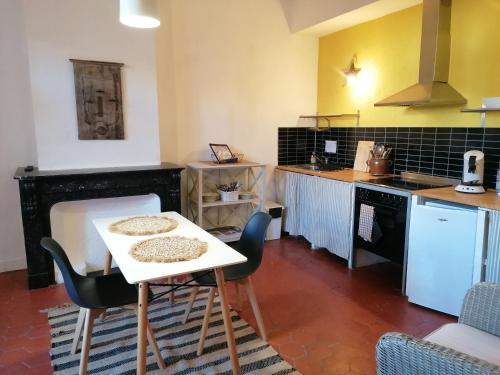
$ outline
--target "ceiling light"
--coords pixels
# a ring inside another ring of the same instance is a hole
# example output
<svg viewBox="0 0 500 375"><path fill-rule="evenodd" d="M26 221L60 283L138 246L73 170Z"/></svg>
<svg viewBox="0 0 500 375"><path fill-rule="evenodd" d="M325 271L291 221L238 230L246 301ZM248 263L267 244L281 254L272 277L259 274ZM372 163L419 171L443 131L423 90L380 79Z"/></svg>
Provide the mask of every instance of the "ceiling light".
<svg viewBox="0 0 500 375"><path fill-rule="evenodd" d="M158 14L157 1L155 0L120 0L120 22L127 26L138 28L154 28L159 26L160 22Z"/></svg>

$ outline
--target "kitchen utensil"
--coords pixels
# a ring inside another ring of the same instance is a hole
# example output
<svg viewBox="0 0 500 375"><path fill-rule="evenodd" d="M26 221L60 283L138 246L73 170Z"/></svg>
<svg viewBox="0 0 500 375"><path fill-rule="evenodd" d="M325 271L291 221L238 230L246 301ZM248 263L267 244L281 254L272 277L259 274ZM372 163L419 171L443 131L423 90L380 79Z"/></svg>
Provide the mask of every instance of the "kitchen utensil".
<svg viewBox="0 0 500 375"><path fill-rule="evenodd" d="M366 162L370 169L370 174L375 176L388 174L390 172L390 168L392 165L392 161L388 159L374 158L371 159Z"/></svg>
<svg viewBox="0 0 500 375"><path fill-rule="evenodd" d="M387 147L383 154L382 158L387 159L389 156L392 150L392 147Z"/></svg>
<svg viewBox="0 0 500 375"><path fill-rule="evenodd" d="M382 144L378 144L374 146L374 150L375 158L379 159L383 157L382 156L385 150L385 146Z"/></svg>
<svg viewBox="0 0 500 375"><path fill-rule="evenodd" d="M359 171L368 172L368 166L366 163L370 156L370 150L372 150L374 146L374 141L359 141L357 147L355 161L353 169Z"/></svg>

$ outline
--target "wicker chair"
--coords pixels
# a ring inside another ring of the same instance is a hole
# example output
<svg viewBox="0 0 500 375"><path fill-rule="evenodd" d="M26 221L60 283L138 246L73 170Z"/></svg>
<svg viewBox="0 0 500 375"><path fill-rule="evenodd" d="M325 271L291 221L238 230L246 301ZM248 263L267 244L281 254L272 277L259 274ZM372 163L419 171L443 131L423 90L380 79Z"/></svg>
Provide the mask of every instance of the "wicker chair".
<svg viewBox="0 0 500 375"><path fill-rule="evenodd" d="M384 335L379 339L376 349L377 375L470 375L500 375L500 366L498 360L500 353L500 284L484 283L478 283L466 293L458 323L446 325L422 339L405 334L392 332ZM452 345L455 349L444 346L432 341L436 341L438 331L448 326L452 329L457 329L465 333L463 342ZM487 339L488 343L486 347L496 357L495 364L457 350L456 348L465 346L472 348L485 344L481 338Z"/></svg>

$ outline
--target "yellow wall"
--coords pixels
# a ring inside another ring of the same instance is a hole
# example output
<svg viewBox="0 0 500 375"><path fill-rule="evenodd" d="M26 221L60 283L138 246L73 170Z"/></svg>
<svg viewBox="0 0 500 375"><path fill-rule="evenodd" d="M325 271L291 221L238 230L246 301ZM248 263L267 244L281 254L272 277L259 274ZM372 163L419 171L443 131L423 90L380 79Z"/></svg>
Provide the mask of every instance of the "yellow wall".
<svg viewBox="0 0 500 375"><path fill-rule="evenodd" d="M420 44L422 6L416 6L363 24L322 37L319 44L318 92L318 113L348 113L360 109L361 113L360 126L478 126L480 122L480 114L459 113L460 106L432 108L374 107L374 103L417 82ZM483 97L500 96L500 0L453 0L452 11L452 41L449 83L468 99L467 107L479 107ZM357 54L358 66L362 68L357 85L347 86L342 72L348 65L353 54ZM500 126L500 113L487 114L487 126ZM353 120L344 120L337 125L353 125Z"/></svg>

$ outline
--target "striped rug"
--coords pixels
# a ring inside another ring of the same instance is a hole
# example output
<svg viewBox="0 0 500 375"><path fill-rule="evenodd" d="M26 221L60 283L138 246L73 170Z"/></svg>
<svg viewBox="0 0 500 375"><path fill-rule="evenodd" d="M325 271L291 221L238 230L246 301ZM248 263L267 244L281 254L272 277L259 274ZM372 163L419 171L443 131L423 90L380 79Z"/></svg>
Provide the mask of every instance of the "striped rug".
<svg viewBox="0 0 500 375"><path fill-rule="evenodd" d="M172 307L165 298L156 299L149 307L149 318L167 367L162 373L169 374L232 374L227 348L219 299L215 299L203 356L196 356L196 350L208 293L208 289L200 290L189 319L185 325L181 322L189 293L189 289L177 293L177 301ZM105 320L96 319L93 334L88 369L88 374L134 374L136 365L137 329L137 318L133 311L119 308L109 310ZM276 351L258 336L249 324L232 311L231 315L235 334L242 374L299 374L292 366L281 358ZM51 359L55 375L78 374L80 353L72 355L70 350L79 308L74 305L48 309L48 317L51 330ZM148 373L160 373L152 352L148 345L147 364Z"/></svg>

